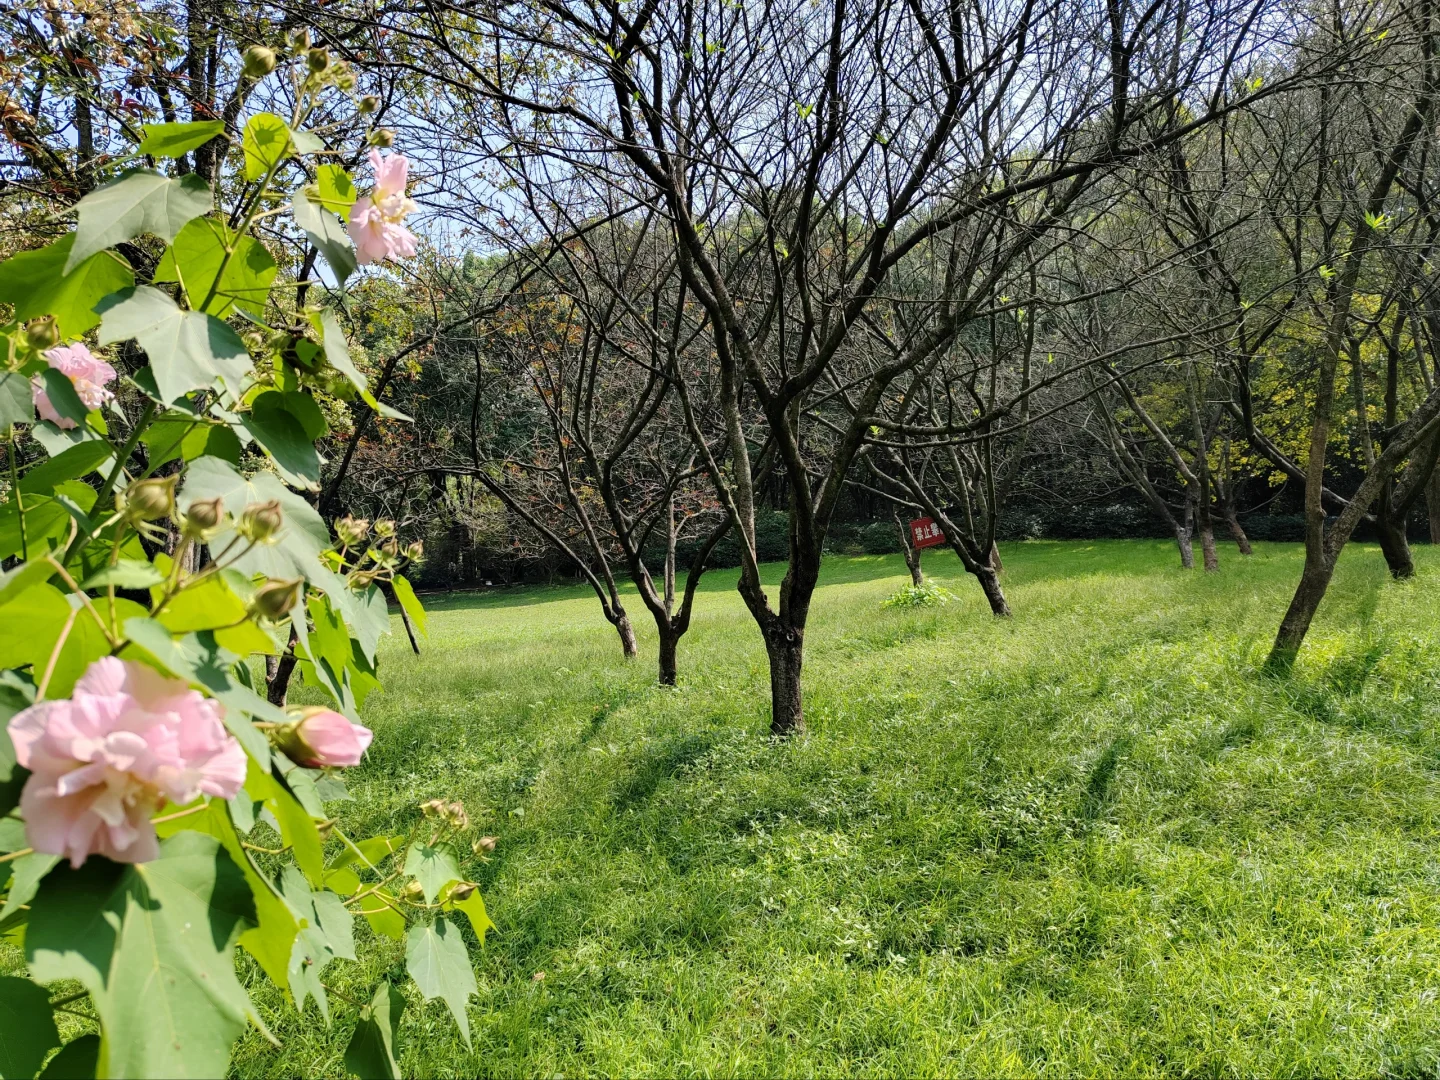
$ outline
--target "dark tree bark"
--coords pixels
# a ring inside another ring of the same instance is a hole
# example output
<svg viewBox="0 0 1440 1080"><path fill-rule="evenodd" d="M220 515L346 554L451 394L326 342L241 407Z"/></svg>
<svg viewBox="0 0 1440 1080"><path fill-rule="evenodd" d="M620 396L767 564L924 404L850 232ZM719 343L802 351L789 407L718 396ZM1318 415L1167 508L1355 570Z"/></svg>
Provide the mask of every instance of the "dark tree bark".
<svg viewBox="0 0 1440 1080"><path fill-rule="evenodd" d="M266 697L271 704L281 708L286 706L289 686L297 660L294 650L296 639L293 629L285 650L277 656L267 656L266 661Z"/></svg>
<svg viewBox="0 0 1440 1080"><path fill-rule="evenodd" d="M921 549L916 548L913 544L908 526L896 512L892 515L896 524L902 546L905 562L910 574L913 586L920 587L924 582L924 576L921 563Z"/></svg>
<svg viewBox="0 0 1440 1080"><path fill-rule="evenodd" d="M1414 576L1415 567L1406 532L1404 518L1397 522L1388 513L1377 516L1375 527L1377 537L1384 559L1393 578L1404 579Z"/></svg>

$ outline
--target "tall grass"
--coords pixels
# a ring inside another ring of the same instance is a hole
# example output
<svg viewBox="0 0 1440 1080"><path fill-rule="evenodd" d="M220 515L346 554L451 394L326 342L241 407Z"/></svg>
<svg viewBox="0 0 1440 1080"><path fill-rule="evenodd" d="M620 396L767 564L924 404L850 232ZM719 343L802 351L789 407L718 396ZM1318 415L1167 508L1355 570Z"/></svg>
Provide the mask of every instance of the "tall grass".
<svg viewBox="0 0 1440 1080"><path fill-rule="evenodd" d="M1257 673L1300 567L1298 547L1263 544L1249 561L1226 551L1220 575L1181 572L1165 543L1024 543L1004 551L1015 618L998 622L952 558L927 555L927 572L959 597L945 607L882 608L907 575L899 557L831 558L813 608L806 660L808 738L778 747L767 738L767 674L758 636L724 572L707 576L675 691L654 687L654 642L635 603L643 659L627 664L588 591L566 587L429 600L431 637L418 659L397 633L382 658L386 690L366 707L377 738L342 814L355 835L407 823L427 797L461 798L499 843L481 883L497 929L479 958L473 1047L463 1047L442 1003L410 1002L402 1066L409 1075L1066 1075L1121 1072L1220 1075L1433 1074L1440 1063L1440 863L1437 859L1440 557L1422 548L1416 581L1392 584L1375 549L1351 549L1291 678ZM338 1075L352 1017L344 1005L330 1030L261 990L255 989L282 1049L247 1035L234 1065L239 1076ZM403 959L402 947L382 941L371 966L332 966L326 980L356 999Z"/></svg>

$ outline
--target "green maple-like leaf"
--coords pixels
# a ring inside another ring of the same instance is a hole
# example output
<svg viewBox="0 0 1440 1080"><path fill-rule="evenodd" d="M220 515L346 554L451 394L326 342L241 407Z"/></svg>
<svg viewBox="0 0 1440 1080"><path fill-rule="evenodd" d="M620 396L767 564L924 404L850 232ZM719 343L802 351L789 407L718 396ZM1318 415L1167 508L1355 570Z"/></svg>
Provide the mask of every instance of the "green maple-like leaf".
<svg viewBox="0 0 1440 1080"><path fill-rule="evenodd" d="M190 150L200 146L224 132L225 124L223 120L176 122L148 124L143 126L144 138L137 148L138 152L156 157L178 158Z"/></svg>
<svg viewBox="0 0 1440 1080"><path fill-rule="evenodd" d="M365 1080L400 1080L400 1071L397 1058L399 1045L398 1034L400 1020L405 1004L405 999L389 980L382 980L375 993L370 1004L362 1008L360 1018L344 1056L345 1068Z"/></svg>
<svg viewBox="0 0 1440 1080"><path fill-rule="evenodd" d="M466 1046L471 1044L466 1004L471 994L478 994L478 988L466 949L459 929L444 916L430 924L412 927L406 937L406 958L407 970L426 999L443 998L454 1016Z"/></svg>
<svg viewBox="0 0 1440 1080"><path fill-rule="evenodd" d="M238 393L253 364L246 347L234 330L221 320L200 312L183 310L167 295L154 287L145 286L116 293L101 302L100 344L109 344L134 338L146 352L159 394L167 402L174 402L190 390L208 388L220 377L232 393Z"/></svg>
<svg viewBox="0 0 1440 1080"><path fill-rule="evenodd" d="M325 259L340 286L357 268L355 252L345 229L334 215L323 208L321 204L312 202L302 194L297 193L292 201L292 212L297 225L306 233L307 237Z"/></svg>
<svg viewBox="0 0 1440 1080"><path fill-rule="evenodd" d="M50 1050L60 1045L60 1038L55 1025L47 991L42 987L26 979L6 976L0 978L0 1078L29 1078L35 1075Z"/></svg>
<svg viewBox="0 0 1440 1080"><path fill-rule="evenodd" d="M420 882L428 903L434 903L446 885L462 879L458 864L452 851L445 845L431 846L415 842L408 850L405 865L405 873Z"/></svg>
<svg viewBox="0 0 1440 1080"><path fill-rule="evenodd" d="M98 324L99 320L93 309L100 300L109 294L134 285L134 276L128 264L114 251L101 251L78 263L72 270L66 270L75 242L75 234L70 234L43 248L19 253L0 264L0 296L15 306L14 317L23 321L47 314L54 315L63 339L78 337ZM0 403L0 427L4 427L3 407Z"/></svg>
<svg viewBox="0 0 1440 1080"><path fill-rule="evenodd" d="M238 236L222 221L212 216L192 220L182 229L166 252L154 274L155 282L176 281L182 284L193 308L223 318L237 307L258 317L263 316L266 301L278 268L265 246L250 236ZM226 249L234 249L227 260Z"/></svg>
<svg viewBox="0 0 1440 1080"><path fill-rule="evenodd" d="M246 180L260 180L281 160L289 153L292 142L289 127L282 118L272 113L264 112L253 116L247 121L243 134L244 168Z"/></svg>
<svg viewBox="0 0 1440 1080"><path fill-rule="evenodd" d="M75 978L89 991L104 1032L109 1075L159 1077L221 1076L226 1072L230 1048L249 1018L259 1022L234 970L234 944L242 932L255 923L255 904L244 874L214 838L189 830L163 841L156 861L126 866L93 855L80 869L58 868L46 878L35 900L25 938L26 957L33 975L41 982Z"/></svg>
<svg viewBox="0 0 1440 1080"><path fill-rule="evenodd" d="M425 611L408 580L404 577L398 574L392 579L392 584L399 602L411 622L424 636L428 637L428 630Z"/></svg>
<svg viewBox="0 0 1440 1080"><path fill-rule="evenodd" d="M173 179L151 170L134 170L86 195L77 205L78 223L72 247L63 268L65 274L71 274L85 260L106 249L149 232L170 243L187 222L208 212L212 204L210 188L204 179L193 173Z"/></svg>

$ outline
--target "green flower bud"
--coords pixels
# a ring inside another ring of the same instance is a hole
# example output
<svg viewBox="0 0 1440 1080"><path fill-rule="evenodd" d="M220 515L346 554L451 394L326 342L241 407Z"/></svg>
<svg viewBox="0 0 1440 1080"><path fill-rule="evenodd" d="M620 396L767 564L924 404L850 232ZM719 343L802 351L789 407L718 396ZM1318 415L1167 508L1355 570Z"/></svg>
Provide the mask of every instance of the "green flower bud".
<svg viewBox="0 0 1440 1080"><path fill-rule="evenodd" d="M323 48L317 47L308 50L306 54L306 64L311 72L318 74L326 70L330 65L330 57L328 51Z"/></svg>
<svg viewBox="0 0 1440 1080"><path fill-rule="evenodd" d="M346 92L353 90L356 84L356 79L349 66L342 62L334 64L332 75L333 84L340 90Z"/></svg>
<svg viewBox="0 0 1440 1080"><path fill-rule="evenodd" d="M295 606L299 597L299 587L304 579L271 579L257 589L250 600L250 608L255 615L276 621L286 616Z"/></svg>
<svg viewBox="0 0 1440 1080"><path fill-rule="evenodd" d="M162 478L152 478L132 482L121 496L124 512L131 521L154 521L173 515L175 511L175 488L178 477L173 475Z"/></svg>
<svg viewBox="0 0 1440 1080"><path fill-rule="evenodd" d="M472 851L477 855L494 851L497 845L498 839L494 836L483 836L475 841L472 845Z"/></svg>
<svg viewBox="0 0 1440 1080"><path fill-rule="evenodd" d="M468 898L476 889L476 884L471 882L461 882L454 886L449 895L449 899L454 902L459 902Z"/></svg>
<svg viewBox="0 0 1440 1080"><path fill-rule="evenodd" d="M47 349L59 344L60 336L57 324L52 315L46 315L29 321L25 326L26 341L29 346L38 351Z"/></svg>
<svg viewBox="0 0 1440 1080"><path fill-rule="evenodd" d="M379 148L389 148L394 144L395 138L395 133L389 129L382 128L373 130L368 136L367 141L370 145Z"/></svg>
<svg viewBox="0 0 1440 1080"><path fill-rule="evenodd" d="M419 881L412 879L403 889L401 895L408 900L413 900L419 897L423 894L423 887Z"/></svg>
<svg viewBox="0 0 1440 1080"><path fill-rule="evenodd" d="M298 53L308 49L310 45L310 35L308 29L300 28L290 32L287 38L287 45L291 52Z"/></svg>
<svg viewBox="0 0 1440 1080"><path fill-rule="evenodd" d="M358 105L359 112L363 115L367 115L375 112L378 108L380 104L380 99L375 95L366 95L359 100Z"/></svg>
<svg viewBox="0 0 1440 1080"><path fill-rule="evenodd" d="M223 499L219 497L209 499L195 500L190 505L185 514L184 530L188 535L198 539L205 539L218 527L224 517Z"/></svg>
<svg viewBox="0 0 1440 1080"><path fill-rule="evenodd" d="M270 500L263 503L254 503L245 507L236 529L241 535L255 543L262 544L273 542L283 523L283 513L279 500Z"/></svg>
<svg viewBox="0 0 1440 1080"><path fill-rule="evenodd" d="M274 70L277 64L277 57L275 51L265 46L256 44L248 47L243 53L243 66L244 74L252 79L260 79L267 75Z"/></svg>
<svg viewBox="0 0 1440 1080"><path fill-rule="evenodd" d="M395 522L391 519L378 519L374 525L374 531L376 536L382 538L394 537L396 529Z"/></svg>
<svg viewBox="0 0 1440 1080"><path fill-rule="evenodd" d="M357 519L352 516L346 516L335 523L336 534L341 543L347 547L354 547L361 543L368 536L370 529L370 523L368 519Z"/></svg>
<svg viewBox="0 0 1440 1080"><path fill-rule="evenodd" d="M412 562L420 562L423 557L423 545L422 541L416 540L407 546L405 550L405 555L408 560Z"/></svg>

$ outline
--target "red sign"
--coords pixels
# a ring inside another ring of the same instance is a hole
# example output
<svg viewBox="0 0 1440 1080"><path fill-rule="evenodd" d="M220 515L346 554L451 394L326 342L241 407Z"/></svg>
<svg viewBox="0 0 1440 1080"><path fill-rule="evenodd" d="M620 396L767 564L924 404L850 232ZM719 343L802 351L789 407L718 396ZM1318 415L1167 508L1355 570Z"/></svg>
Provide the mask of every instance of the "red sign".
<svg viewBox="0 0 1440 1080"><path fill-rule="evenodd" d="M916 519L909 523L913 547L919 549L945 544L945 538L939 525L929 516Z"/></svg>

